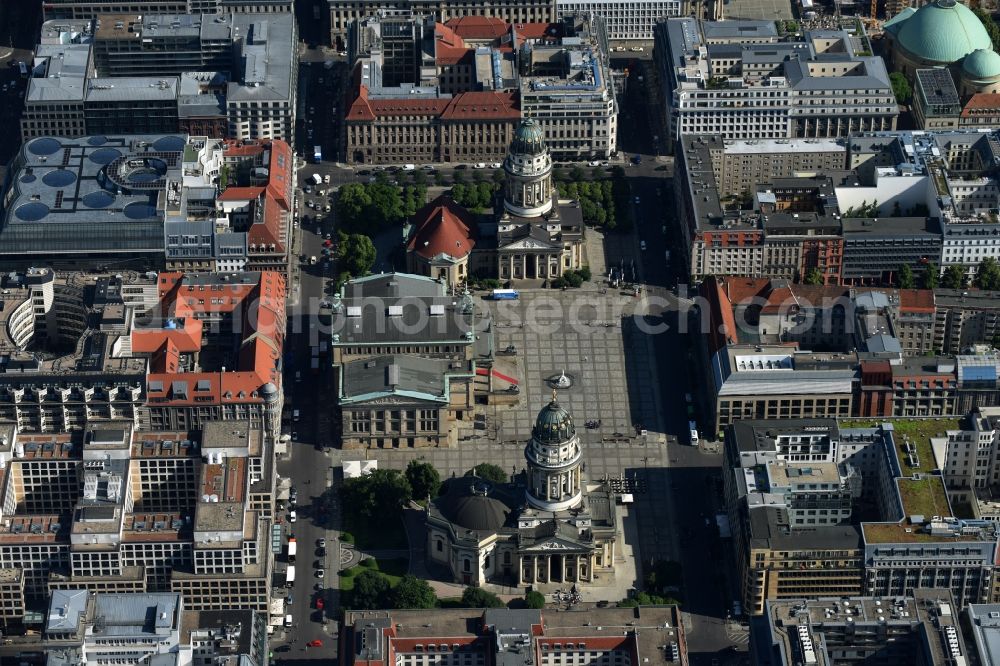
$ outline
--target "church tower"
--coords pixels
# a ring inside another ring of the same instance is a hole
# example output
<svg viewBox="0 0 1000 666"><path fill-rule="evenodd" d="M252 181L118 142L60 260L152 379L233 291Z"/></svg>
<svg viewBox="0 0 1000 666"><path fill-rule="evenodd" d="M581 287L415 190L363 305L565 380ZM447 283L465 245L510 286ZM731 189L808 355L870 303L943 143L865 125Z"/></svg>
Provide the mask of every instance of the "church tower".
<svg viewBox="0 0 1000 666"><path fill-rule="evenodd" d="M553 512L574 508L582 504L581 481L582 455L580 441L569 413L559 405L554 391L552 401L539 412L532 432L532 436L525 449L528 479L527 500L534 509Z"/></svg>
<svg viewBox="0 0 1000 666"><path fill-rule="evenodd" d="M517 129L503 166L506 177L504 207L509 214L521 217L540 217L550 212L553 205L552 172L552 163L548 148L545 143L541 126L531 118L524 118Z"/></svg>

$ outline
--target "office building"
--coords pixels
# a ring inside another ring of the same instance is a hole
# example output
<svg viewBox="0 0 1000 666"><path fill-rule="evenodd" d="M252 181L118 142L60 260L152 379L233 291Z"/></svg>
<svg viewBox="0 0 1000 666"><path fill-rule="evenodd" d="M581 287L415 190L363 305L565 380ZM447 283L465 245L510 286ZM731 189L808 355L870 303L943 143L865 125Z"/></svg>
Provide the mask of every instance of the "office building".
<svg viewBox="0 0 1000 666"><path fill-rule="evenodd" d="M990 166L1000 159L1000 142L992 132L959 130L953 131L864 133L839 142L810 139L734 141L717 136L686 136L677 144L675 192L681 215L686 257L693 278L709 275L757 275L801 280L814 270L825 284L878 285L894 283L905 265L916 275L933 265L941 270L960 264L971 280L983 258L1000 258L1000 233L992 213L1000 204L1000 188Z"/></svg>
<svg viewBox="0 0 1000 666"><path fill-rule="evenodd" d="M985 664L995 663L1000 657L1000 604L992 603L988 604L970 604L966 610L966 616L972 639L971 645L974 647L980 663Z"/></svg>
<svg viewBox="0 0 1000 666"><path fill-rule="evenodd" d="M903 597L850 597L808 598L768 601L765 610L766 622L757 627L752 640L762 646L755 654L757 665L788 666L795 664L815 664L825 666L846 666L873 661L922 664L929 666L950 666L969 663L969 653L962 635L958 609L948 591L923 588Z"/></svg>
<svg viewBox="0 0 1000 666"><path fill-rule="evenodd" d="M607 158L616 151L617 104L607 65L607 45L599 19L574 15L558 23L507 24L493 19L458 18L443 24L412 14L384 13L358 22L352 29L348 47L355 65L352 97L345 114L346 160L357 163L500 162L505 155L520 117L529 116L542 126L554 157L565 159Z"/></svg>
<svg viewBox="0 0 1000 666"><path fill-rule="evenodd" d="M895 130L898 109L882 58L865 55L865 35L856 37L843 30L806 31L801 41L778 42L775 25L770 21L728 22L718 31L691 18L675 18L656 24L654 53L663 90L667 121L666 131L671 144L690 134L720 135L727 139L816 139L844 137L857 132Z"/></svg>
<svg viewBox="0 0 1000 666"><path fill-rule="evenodd" d="M913 595L919 587L949 590L957 607L991 600L997 545L996 524L980 519L955 519L942 477L926 472L902 474L901 460L906 460L908 470L932 470L933 461L914 462L912 446L896 435L891 423L869 428L839 428L833 420L740 420L727 429L723 482L737 567L743 586L745 607L753 614L765 613L767 600L800 598L856 596L850 589L861 589L860 595L887 597ZM864 519L857 512L857 507L865 507Z"/></svg>
<svg viewBox="0 0 1000 666"><path fill-rule="evenodd" d="M293 9L293 0L46 0L43 6L45 19L91 19L101 14L120 14L173 13L183 14L248 13L291 13Z"/></svg>
<svg viewBox="0 0 1000 666"><path fill-rule="evenodd" d="M416 15L429 16L442 23L454 19L486 17L494 17L510 24L544 23L557 21L555 0L522 0L496 5L489 5L467 0L445 2L440 0L365 0L358 2L348 0L327 0L329 12L330 43L343 49L352 24L385 10L402 10Z"/></svg>
<svg viewBox="0 0 1000 666"><path fill-rule="evenodd" d="M477 311L470 296L453 297L445 281L416 275L390 274L353 279L344 285L334 303L333 330L330 343L342 428L342 448L403 448L456 445L460 422L472 423L475 408L474 379L478 367L490 367L493 351L488 315Z"/></svg>
<svg viewBox="0 0 1000 666"><path fill-rule="evenodd" d="M94 270L106 265L187 271L287 271L293 217L294 159L290 146L282 141L232 141L175 135L98 136L74 139L38 138L25 143L9 170L0 216L0 254L11 267L29 267L38 262L73 270Z"/></svg>
<svg viewBox="0 0 1000 666"><path fill-rule="evenodd" d="M544 666L585 661L600 666L610 666L616 663L647 663L659 666L688 664L686 639L679 609L675 606L650 607L643 606L636 608L593 608L560 613L536 610L487 609L360 611L346 611L341 632L339 663L351 666L367 663L371 666L390 666L393 660L416 666L437 661L474 666L503 663L512 666L535 664Z"/></svg>
<svg viewBox="0 0 1000 666"><path fill-rule="evenodd" d="M171 133L194 127L215 132L222 129L220 114L225 118L225 130L211 137L241 139L291 139L294 135L297 81L296 27L291 13L260 14L150 14L103 14L91 20L53 20L45 23L30 78L21 123L22 138L53 136L76 138L89 134L142 133Z"/></svg>
<svg viewBox="0 0 1000 666"><path fill-rule="evenodd" d="M8 277L4 284L4 339L0 344L0 421L14 423L24 432L67 433L103 420L125 421L145 430L193 430L212 420L247 420L274 440L280 435L281 381L279 364L284 336L284 281L275 273L196 276L173 273L160 273L159 282L137 278L133 284L116 278L109 279L104 299L93 295L86 280L74 275L61 278L48 269L38 269ZM152 286L152 305L147 309L135 302L148 299L143 293L126 301L124 291L144 290ZM25 395L44 396L26 401Z"/></svg>
<svg viewBox="0 0 1000 666"><path fill-rule="evenodd" d="M1 534L3 567L22 571L24 599L37 599L57 590L124 593L167 592L183 595L186 607L196 610L250 609L267 612L272 570L270 543L274 496L273 452L265 433L246 422L211 422L198 431L138 431L125 421L106 421L72 433L24 434L14 426L5 427L0 456L6 462L3 482L9 499L3 508L5 524Z"/></svg>
<svg viewBox="0 0 1000 666"><path fill-rule="evenodd" d="M54 644L62 642L63 646L49 661L59 665L82 664L133 663L146 660L155 661L157 657L173 655L172 664L180 653L182 639L183 600L180 595L167 593L92 593L84 589L54 590L49 601L44 629L44 638ZM68 649L78 656L79 660L71 658Z"/></svg>
<svg viewBox="0 0 1000 666"><path fill-rule="evenodd" d="M913 108L915 123L919 129L928 130L959 129L959 119L962 109L958 93L951 75L945 70L934 68L917 69L914 75L913 100Z"/></svg>
<svg viewBox="0 0 1000 666"><path fill-rule="evenodd" d="M101 593L80 588L54 591L49 600L42 634L17 638L21 650L44 650L49 666L95 666L111 663L147 663L169 666L188 664L195 666L236 663L252 666L266 666L269 660L263 615L249 610L213 611L190 610L182 595L166 593Z"/></svg>
<svg viewBox="0 0 1000 666"><path fill-rule="evenodd" d="M621 2L614 0L556 0L556 10L559 17L591 13L600 17L606 25L608 40L613 42L630 41L653 42L654 28L657 23L665 19L686 15L688 3L683 0L643 0L636 2Z"/></svg>

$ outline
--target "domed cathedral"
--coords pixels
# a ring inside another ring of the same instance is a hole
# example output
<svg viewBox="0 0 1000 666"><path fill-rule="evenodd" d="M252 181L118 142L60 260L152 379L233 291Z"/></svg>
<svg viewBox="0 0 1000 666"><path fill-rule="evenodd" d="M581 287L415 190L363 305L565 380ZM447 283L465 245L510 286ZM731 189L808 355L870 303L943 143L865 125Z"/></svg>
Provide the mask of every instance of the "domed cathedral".
<svg viewBox="0 0 1000 666"><path fill-rule="evenodd" d="M911 81L916 81L916 70L930 68L945 68L949 70L963 100L976 93L1000 91L1000 56L993 49L992 41L982 23L970 9L956 0L936 0L917 9L906 8L884 24L884 33L889 45L889 53L893 69L902 73Z"/></svg>
<svg viewBox="0 0 1000 666"><path fill-rule="evenodd" d="M497 232L497 276L502 280L538 279L545 280L558 277L568 270L577 270L584 265L583 249L584 231L582 212L578 201L559 199L552 180L552 162L541 125L529 116L523 119L518 127L503 165L505 177L502 207L498 207Z"/></svg>
<svg viewBox="0 0 1000 666"><path fill-rule="evenodd" d="M553 207L552 162L544 140L541 126L531 118L527 118L518 127L503 166L506 178L504 192L504 208L509 214L529 218L549 214Z"/></svg>
<svg viewBox="0 0 1000 666"><path fill-rule="evenodd" d="M526 467L510 484L493 484L477 477L469 476L448 480L445 494L431 501L426 509L427 561L445 568L452 579L464 585L496 584L540 587L570 583L582 586L611 585L620 523L612 491L604 484L587 484L583 478L582 445L571 416L554 397L539 413L524 452Z"/></svg>

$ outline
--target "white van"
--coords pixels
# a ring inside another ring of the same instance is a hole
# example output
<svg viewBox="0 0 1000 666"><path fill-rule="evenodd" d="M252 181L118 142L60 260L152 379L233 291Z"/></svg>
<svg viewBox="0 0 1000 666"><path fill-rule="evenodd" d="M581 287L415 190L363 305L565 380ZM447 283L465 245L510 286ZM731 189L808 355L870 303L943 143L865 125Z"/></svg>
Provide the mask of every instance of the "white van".
<svg viewBox="0 0 1000 666"><path fill-rule="evenodd" d="M692 446L697 446L699 442L699 434L696 426L696 422L692 420L693 421L689 421L690 438L690 442Z"/></svg>
<svg viewBox="0 0 1000 666"><path fill-rule="evenodd" d="M414 164L405 164L402 166L402 170L407 171L414 171L416 168Z"/></svg>
<svg viewBox="0 0 1000 666"><path fill-rule="evenodd" d="M285 627L292 627L294 624L293 615L288 613L285 617Z"/></svg>
<svg viewBox="0 0 1000 666"><path fill-rule="evenodd" d="M294 409L293 412L292 417L294 422L298 422L300 418L300 410L298 409Z"/></svg>

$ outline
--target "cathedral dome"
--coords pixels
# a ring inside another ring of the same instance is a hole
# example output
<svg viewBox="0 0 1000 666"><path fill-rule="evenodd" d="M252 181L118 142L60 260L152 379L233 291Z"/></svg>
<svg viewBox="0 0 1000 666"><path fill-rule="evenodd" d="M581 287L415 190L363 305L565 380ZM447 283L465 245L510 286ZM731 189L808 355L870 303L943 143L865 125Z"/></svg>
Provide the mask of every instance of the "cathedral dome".
<svg viewBox="0 0 1000 666"><path fill-rule="evenodd" d="M462 477L449 481L447 494L435 502L448 520L458 526L471 530L489 532L495 532L505 525L508 516L512 510L510 506L492 495L492 484L477 477Z"/></svg>
<svg viewBox="0 0 1000 666"><path fill-rule="evenodd" d="M530 117L522 120L515 132L514 138L510 147L511 154L534 155L539 155L545 152L546 148L543 131L539 123Z"/></svg>
<svg viewBox="0 0 1000 666"><path fill-rule="evenodd" d="M533 437L539 444L558 444L572 439L575 434L575 427L571 416L554 398L539 412L532 433Z"/></svg>
<svg viewBox="0 0 1000 666"><path fill-rule="evenodd" d="M992 42L983 24L969 8L953 0L937 0L925 5L901 22L894 23L894 27L898 25L897 37L900 45L914 58L926 64L949 64L957 62L977 49L992 50Z"/></svg>
<svg viewBox="0 0 1000 666"><path fill-rule="evenodd" d="M990 49L977 49L964 58L962 65L962 70L968 77L974 80L986 80L995 78L1000 76L1000 55Z"/></svg>

